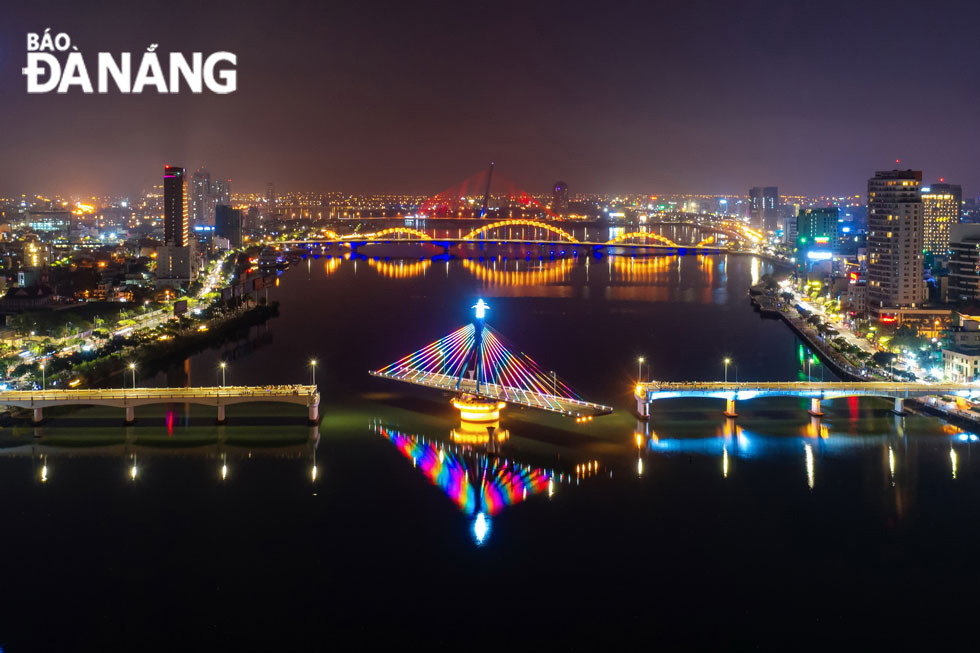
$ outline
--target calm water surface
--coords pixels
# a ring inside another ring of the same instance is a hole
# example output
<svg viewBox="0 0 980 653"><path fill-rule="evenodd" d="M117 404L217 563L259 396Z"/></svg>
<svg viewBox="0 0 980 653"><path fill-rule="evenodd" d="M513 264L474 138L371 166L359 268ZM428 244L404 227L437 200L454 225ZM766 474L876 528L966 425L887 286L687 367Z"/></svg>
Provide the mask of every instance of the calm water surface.
<svg viewBox="0 0 980 653"><path fill-rule="evenodd" d="M726 355L740 380L806 379L801 345L781 322L761 320L748 305L745 289L769 268L753 257L648 257L425 261L310 259L284 273L269 297L281 302L281 318L141 383L213 385L222 359L231 385L308 382L310 358L317 358L322 422L310 428L297 408L253 405L228 408L229 424L218 428L210 409L178 405L137 410L137 426L122 427L119 411L94 408L56 414L38 430L22 425L0 431L0 487L4 561L0 643L4 650L239 648L256 644L285 649L382 642L446 647L614 645L795 648L838 642L878 645L923 636L936 645L968 629L978 575L978 466L972 459L976 438L931 417L894 417L883 399L827 401L824 421L811 425L804 400L774 399L741 403L735 428L724 423L721 401L658 401L649 425L636 422L630 392L643 354L654 378L669 380L721 379ZM616 406L616 413L585 425L534 411L507 409L501 424L508 438L492 448L460 444L450 436L459 425L447 395L373 378L366 373L422 347L468 321L470 304L481 295L492 305L488 322L548 369L554 369L587 399Z"/></svg>

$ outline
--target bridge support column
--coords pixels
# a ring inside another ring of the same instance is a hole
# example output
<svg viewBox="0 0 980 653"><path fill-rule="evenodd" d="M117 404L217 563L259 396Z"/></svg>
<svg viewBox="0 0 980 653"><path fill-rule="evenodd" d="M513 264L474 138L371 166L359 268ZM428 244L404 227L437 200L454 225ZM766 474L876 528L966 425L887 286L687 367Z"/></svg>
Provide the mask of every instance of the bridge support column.
<svg viewBox="0 0 980 653"><path fill-rule="evenodd" d="M808 412L811 416L817 417L821 417L825 414L821 411L820 398L811 398L811 406Z"/></svg>
<svg viewBox="0 0 980 653"><path fill-rule="evenodd" d="M649 419L650 413L650 404L645 399L641 398L637 398L637 415L641 420L645 420Z"/></svg>
<svg viewBox="0 0 980 653"><path fill-rule="evenodd" d="M726 408L724 413L727 418L732 419L736 418L738 416L736 412L736 403L734 398L729 398L731 399L726 399Z"/></svg>
<svg viewBox="0 0 980 653"><path fill-rule="evenodd" d="M226 421L225 406L220 404L217 407L218 410L217 421L218 424L225 424Z"/></svg>
<svg viewBox="0 0 980 653"><path fill-rule="evenodd" d="M38 407L33 409L33 415L32 424L36 425L41 423L43 419L43 413L42 408Z"/></svg>
<svg viewBox="0 0 980 653"><path fill-rule="evenodd" d="M896 397L894 401L894 408L892 412L896 415L901 416L907 415L907 411L904 410L904 399L900 397Z"/></svg>
<svg viewBox="0 0 980 653"><path fill-rule="evenodd" d="M314 426L319 424L319 419L318 404L314 404L309 406L309 424Z"/></svg>
<svg viewBox="0 0 980 653"><path fill-rule="evenodd" d="M126 410L124 424L127 425L132 425L135 421L135 415L133 406L126 406Z"/></svg>

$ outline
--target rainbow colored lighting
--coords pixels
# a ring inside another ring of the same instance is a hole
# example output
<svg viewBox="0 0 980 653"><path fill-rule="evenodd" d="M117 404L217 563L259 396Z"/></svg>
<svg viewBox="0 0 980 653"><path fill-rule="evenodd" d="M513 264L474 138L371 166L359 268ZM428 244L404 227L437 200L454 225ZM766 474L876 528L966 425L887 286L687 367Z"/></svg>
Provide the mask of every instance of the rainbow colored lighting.
<svg viewBox="0 0 980 653"><path fill-rule="evenodd" d="M498 397L496 390L501 390L499 398L558 409L557 399L582 399L558 377L544 370L526 354L516 353L503 336L489 326L484 326L483 341L483 364L482 381L492 396ZM445 379L447 383L465 373L474 343L474 326L470 324L460 328L441 339L377 371L378 375L409 381L429 378L435 380Z"/></svg>
<svg viewBox="0 0 980 653"><path fill-rule="evenodd" d="M379 432L387 439L426 476L430 482L438 487L467 515L483 512L490 516L496 515L506 507L522 502L529 496L546 491L552 476L544 470L514 463L510 461L483 455L475 455L472 464L451 450L386 427L379 427Z"/></svg>

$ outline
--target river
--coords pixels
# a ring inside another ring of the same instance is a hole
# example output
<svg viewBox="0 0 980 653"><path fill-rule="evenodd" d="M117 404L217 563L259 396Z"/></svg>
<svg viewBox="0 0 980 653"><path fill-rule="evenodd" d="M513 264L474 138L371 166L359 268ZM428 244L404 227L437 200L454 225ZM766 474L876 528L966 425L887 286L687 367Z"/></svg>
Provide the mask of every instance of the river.
<svg viewBox="0 0 980 653"><path fill-rule="evenodd" d="M223 648L264 644L285 649L373 643L446 646L656 644L688 647L793 646L844 641L855 631L871 637L897 637L915 625L895 621L914 604L918 623L952 621L966 614L978 572L973 556L978 540L978 469L971 461L977 437L929 416L892 416L887 400L829 400L819 425L809 422L806 400L772 399L740 403L735 428L725 424L721 401L656 401L649 424L636 421L631 393L641 355L644 377L665 380L722 380L726 357L731 380L796 380L821 374L787 326L752 312L745 291L772 268L750 255L579 257L550 259L350 260L312 256L284 273L268 297L281 303L279 318L138 383L207 385L218 383L223 360L228 384L309 383L313 358L322 398L319 427L309 427L296 407L249 405L228 408L228 425L215 426L213 409L178 405L137 410L137 425L123 428L119 411L97 408L57 412L39 429L20 424L0 430L0 502L5 559L0 610L0 647L12 651L40 648ZM487 322L588 400L615 406L615 412L587 424L531 410L504 409L505 439L489 449L452 440L459 417L443 393L367 375L467 323L480 296L490 305Z"/></svg>

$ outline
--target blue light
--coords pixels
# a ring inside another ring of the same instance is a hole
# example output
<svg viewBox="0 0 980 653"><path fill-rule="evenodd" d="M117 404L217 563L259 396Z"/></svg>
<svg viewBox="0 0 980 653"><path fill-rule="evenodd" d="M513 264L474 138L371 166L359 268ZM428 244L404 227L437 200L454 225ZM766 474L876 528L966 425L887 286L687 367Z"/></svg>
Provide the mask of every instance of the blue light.
<svg viewBox="0 0 980 653"><path fill-rule="evenodd" d="M481 297L476 304L471 307L475 309L475 318L481 320L485 318L485 311L489 309L489 305L485 303Z"/></svg>
<svg viewBox="0 0 980 653"><path fill-rule="evenodd" d="M479 512L474 521L473 530L476 541L478 545L482 545L489 533L490 527L490 520L486 518L485 513Z"/></svg>

